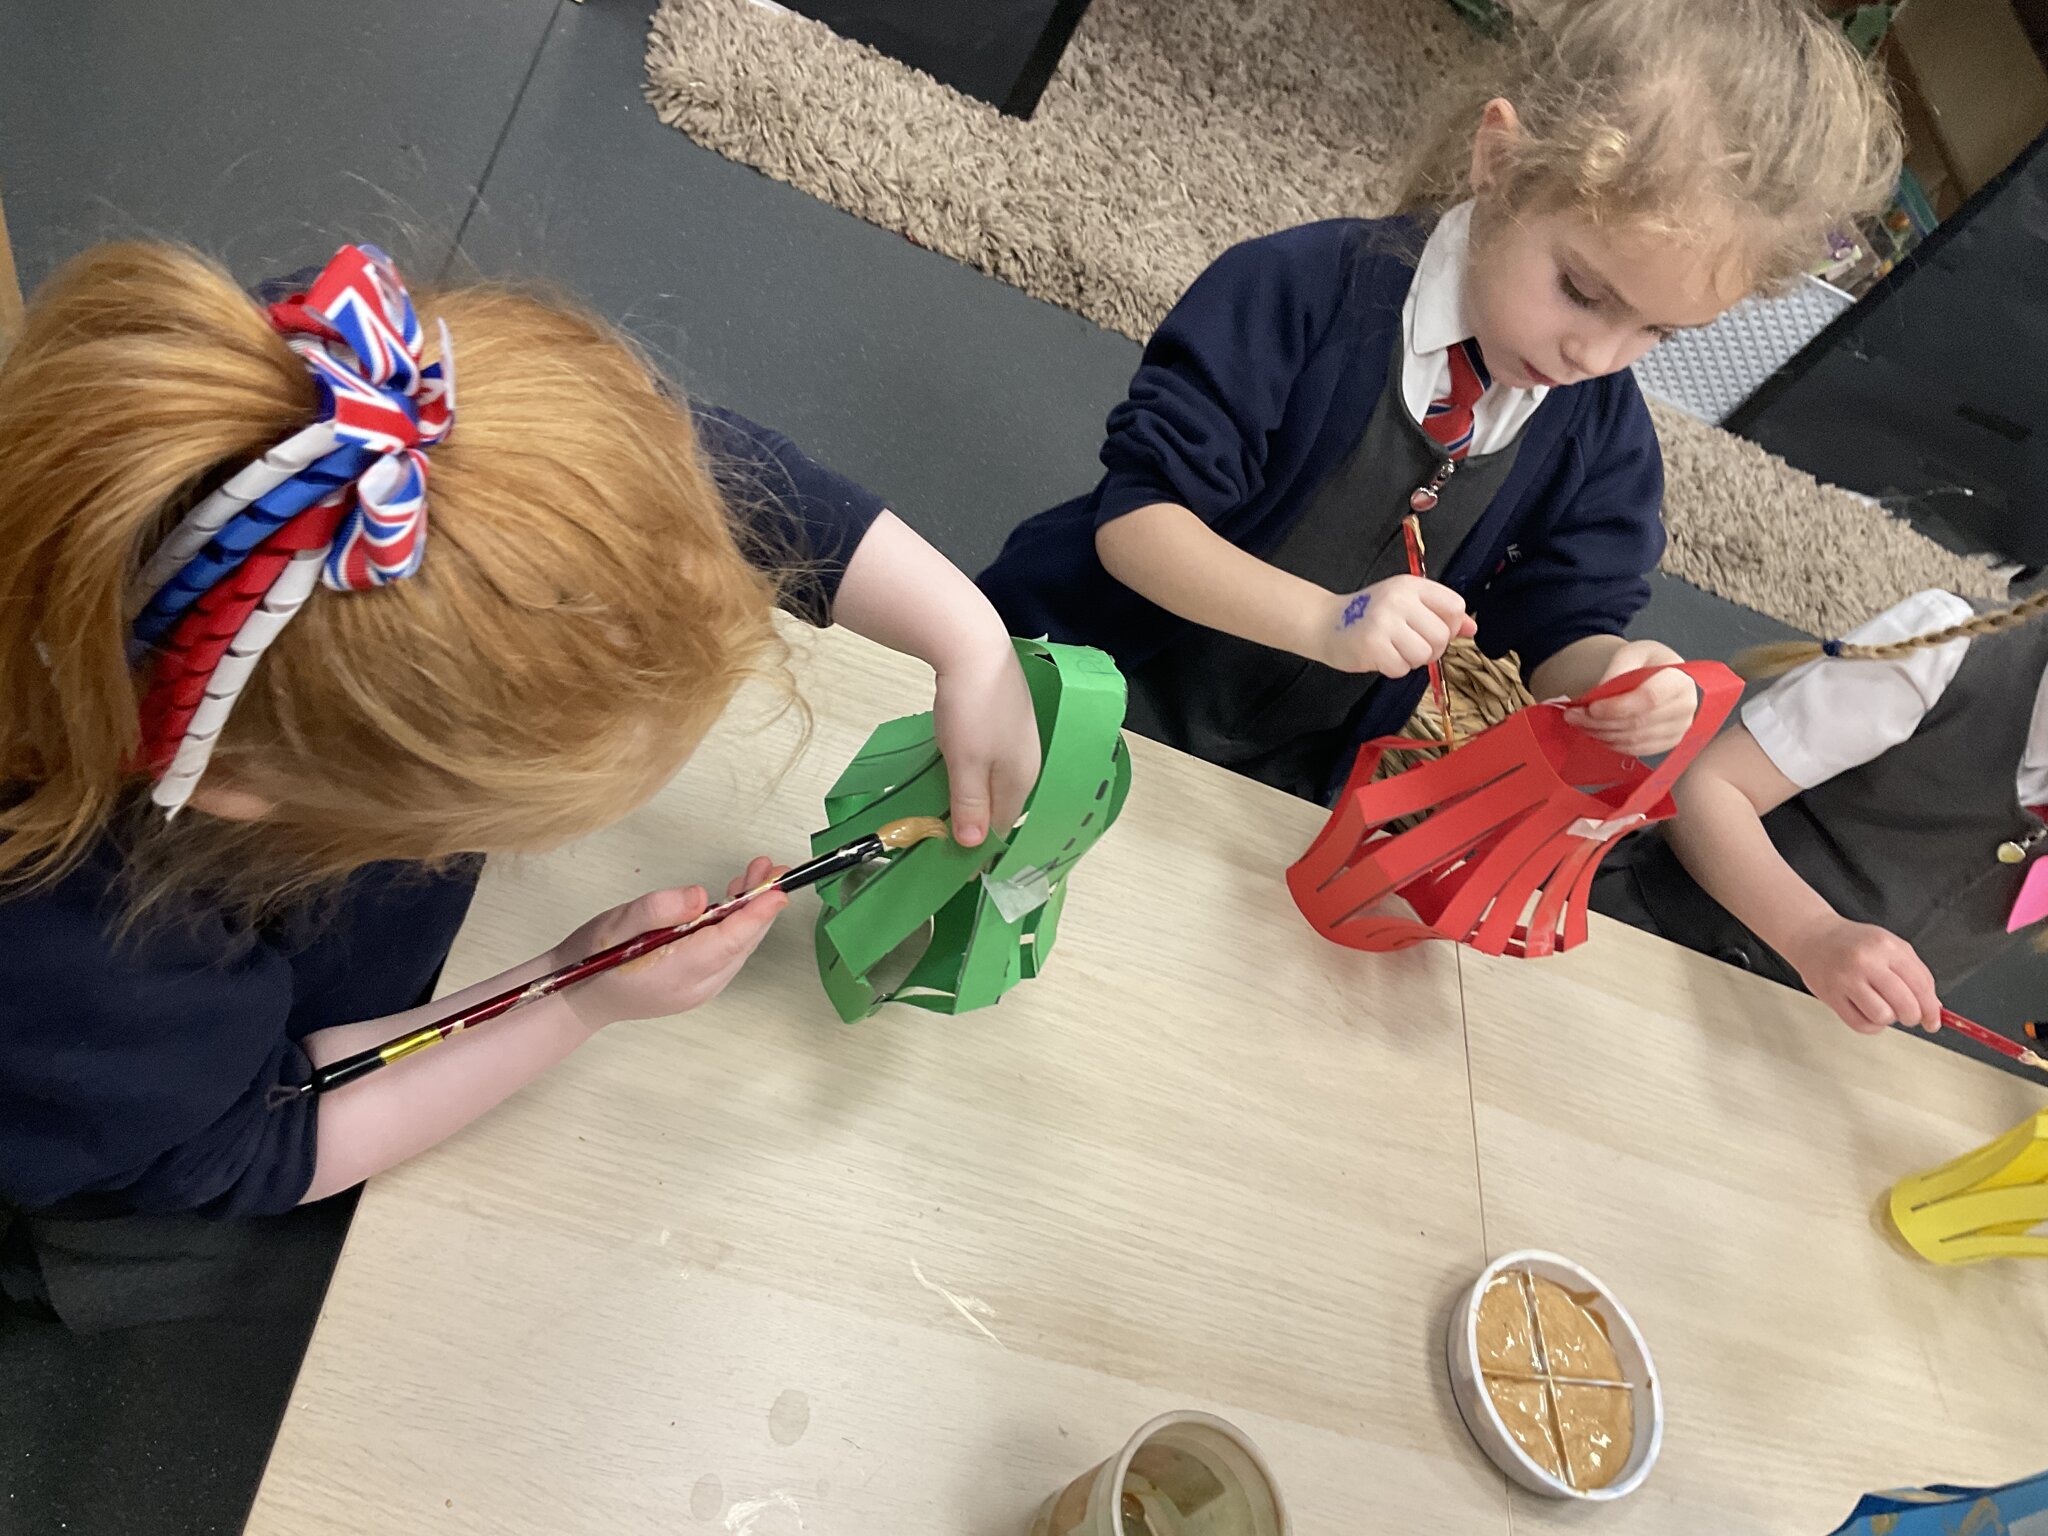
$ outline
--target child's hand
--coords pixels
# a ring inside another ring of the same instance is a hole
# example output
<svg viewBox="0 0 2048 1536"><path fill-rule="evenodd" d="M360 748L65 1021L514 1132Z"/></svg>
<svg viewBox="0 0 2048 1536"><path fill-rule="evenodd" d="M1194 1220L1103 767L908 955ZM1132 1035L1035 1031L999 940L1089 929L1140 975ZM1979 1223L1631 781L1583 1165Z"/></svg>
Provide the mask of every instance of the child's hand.
<svg viewBox="0 0 2048 1536"><path fill-rule="evenodd" d="M1327 612L1316 619L1319 637L1312 658L1338 670L1353 673L1376 672L1389 679L1401 677L1441 657L1452 639L1474 635L1477 627L1459 594L1442 584L1412 575L1395 575L1353 594L1333 594Z"/></svg>
<svg viewBox="0 0 2048 1536"><path fill-rule="evenodd" d="M762 896L717 925L674 942L639 959L565 989L559 997L591 1032L621 1020L662 1017L693 1009L718 995L752 954L790 898L776 890ZM708 909L708 895L702 886L654 892L602 914L568 936L551 954L549 969L581 959L641 933L686 922ZM738 895L778 873L767 858L758 856L728 888L728 896Z"/></svg>
<svg viewBox="0 0 2048 1536"><path fill-rule="evenodd" d="M1675 747L1692 723L1699 699L1693 682L1681 673L1663 671L1626 693L1566 713L1566 721L1617 751L1635 757L1653 756ZM1626 643L1613 652L1602 675L1601 682L1647 667L1676 665L1684 658L1661 642L1644 640Z"/></svg>
<svg viewBox="0 0 2048 1536"><path fill-rule="evenodd" d="M1882 928L1833 916L1784 953L1812 994L1830 1006L1845 1023L1862 1034L1877 1034L1898 1022L1936 1032L1940 1027L1941 1007L1931 973L1908 942Z"/></svg>
<svg viewBox="0 0 2048 1536"><path fill-rule="evenodd" d="M946 762L951 789L951 823L957 843L978 847L992 829L1006 834L1014 825L1040 774L1041 748L1031 695L1013 647L1005 636L999 646L969 665L937 673L934 712L936 739Z"/></svg>
<svg viewBox="0 0 2048 1536"><path fill-rule="evenodd" d="M886 646L926 661L936 673L935 730L951 783L951 825L957 843L979 846L992 830L1008 833L1040 775L1040 749L1033 704L1009 634L993 606L966 576L892 513L884 511L869 528L848 564L833 606L836 621Z"/></svg>

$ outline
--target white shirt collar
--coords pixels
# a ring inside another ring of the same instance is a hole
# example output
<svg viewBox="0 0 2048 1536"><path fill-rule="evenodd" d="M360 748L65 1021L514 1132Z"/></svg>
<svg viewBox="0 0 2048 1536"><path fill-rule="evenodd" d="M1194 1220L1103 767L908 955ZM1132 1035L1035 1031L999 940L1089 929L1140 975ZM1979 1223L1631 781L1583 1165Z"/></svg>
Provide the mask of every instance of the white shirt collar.
<svg viewBox="0 0 2048 1536"><path fill-rule="evenodd" d="M1474 335L1465 300L1472 205L1469 201L1445 211L1425 244L1403 308L1402 396L1412 418L1424 421L1428 406L1449 387L1449 348ZM1474 406L1473 454L1491 453L1511 443L1548 394L1548 388L1521 389L1495 385Z"/></svg>
<svg viewBox="0 0 2048 1536"><path fill-rule="evenodd" d="M1424 355L1446 350L1474 334L1465 306L1465 285L1473 204L1468 201L1445 212L1429 237L1417 267L1412 286L1407 341L1411 352Z"/></svg>

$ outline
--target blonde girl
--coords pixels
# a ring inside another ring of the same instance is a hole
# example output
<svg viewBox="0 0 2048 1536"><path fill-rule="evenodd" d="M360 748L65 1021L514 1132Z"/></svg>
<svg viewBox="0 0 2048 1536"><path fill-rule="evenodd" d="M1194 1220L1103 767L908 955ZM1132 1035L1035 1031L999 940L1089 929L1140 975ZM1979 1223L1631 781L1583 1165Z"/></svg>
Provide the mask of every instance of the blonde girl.
<svg viewBox="0 0 2048 1536"><path fill-rule="evenodd" d="M1564 696L1676 654L1657 641L1624 639L1663 547L1659 445L1628 367L1665 335L1709 322L1742 297L1791 278L1824 249L1828 231L1884 202L1896 177L1900 146L1885 88L1806 0L1583 0L1503 53L1498 79L1452 100L1399 218L1314 223L1234 247L1200 277L1152 337L1126 399L1110 413L1098 487L1021 525L980 581L1013 631L1104 646L1127 670L1138 728L1296 793L1319 799L1344 777L1359 741L1396 731L1418 704L1426 665L1467 634L1492 656L1515 652L1537 697ZM1646 754L1671 746L1691 719L1693 691L1668 674L1586 712L1585 727L1620 749Z"/></svg>

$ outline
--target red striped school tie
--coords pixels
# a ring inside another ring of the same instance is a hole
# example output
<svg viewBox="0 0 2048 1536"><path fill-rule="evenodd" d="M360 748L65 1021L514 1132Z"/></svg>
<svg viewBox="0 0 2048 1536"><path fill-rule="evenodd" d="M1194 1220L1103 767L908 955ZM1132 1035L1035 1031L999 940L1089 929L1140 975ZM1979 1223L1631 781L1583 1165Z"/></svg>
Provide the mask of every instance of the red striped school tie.
<svg viewBox="0 0 2048 1536"><path fill-rule="evenodd" d="M1422 425L1429 435L1442 446L1453 462L1461 460L1469 453L1474 433L1473 408L1491 383L1476 341L1468 338L1449 349L1450 383L1448 393L1429 404Z"/></svg>

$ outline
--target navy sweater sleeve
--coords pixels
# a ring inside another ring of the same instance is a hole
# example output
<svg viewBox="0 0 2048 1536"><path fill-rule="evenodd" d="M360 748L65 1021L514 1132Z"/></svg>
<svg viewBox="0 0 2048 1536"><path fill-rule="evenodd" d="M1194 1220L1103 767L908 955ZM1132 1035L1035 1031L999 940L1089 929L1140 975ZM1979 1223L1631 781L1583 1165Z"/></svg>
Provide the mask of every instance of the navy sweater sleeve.
<svg viewBox="0 0 2048 1536"><path fill-rule="evenodd" d="M1548 525L1519 535L1514 555L1478 596L1478 643L1490 656L1517 651L1525 675L1574 641L1594 635L1620 635L1649 598L1647 573L1659 563L1666 540L1660 514L1664 483L1661 454L1648 410L1631 376L1624 373L1602 381L1585 430L1566 438L1558 482L1564 493L1547 499L1551 515Z"/></svg>
<svg viewBox="0 0 2048 1536"><path fill-rule="evenodd" d="M1211 524L1242 508L1264 489L1269 439L1283 422L1300 375L1343 307L1350 221L1325 221L1245 242L1224 252L1191 286L1148 342L1126 398L1111 412L1101 458L1108 471L1095 499L1097 526L1154 502L1178 503Z"/></svg>
<svg viewBox="0 0 2048 1536"><path fill-rule="evenodd" d="M0 1204L76 1218L188 1211L218 1217L282 1213L301 1201L314 1171L318 1105L312 1098L270 1106L271 1088L304 1083L311 1068L300 1041L321 1028L398 1013L423 999L466 915L481 861L463 859L441 869L396 865L369 866L297 918L256 933L239 932L195 898L179 916L114 938L120 905L119 856L109 842L59 882L0 901Z"/></svg>
<svg viewBox="0 0 2048 1536"><path fill-rule="evenodd" d="M310 1064L287 1028L295 994L291 966L273 947L257 942L224 964L225 933L203 929L109 944L101 884L76 876L54 890L0 904L0 955L6 955L0 1016L0 1198L27 1210L61 1209L87 1215L194 1210L220 1216L288 1211L312 1180L316 1117L310 1099L271 1110L266 1097L273 1084L304 1082Z"/></svg>
<svg viewBox="0 0 2048 1536"><path fill-rule="evenodd" d="M853 554L885 507L883 501L848 478L810 459L787 437L728 410L692 402L691 411L706 464L725 499L750 536L745 541L750 557L784 578L784 605L795 615L821 627L829 624L838 588Z"/></svg>

